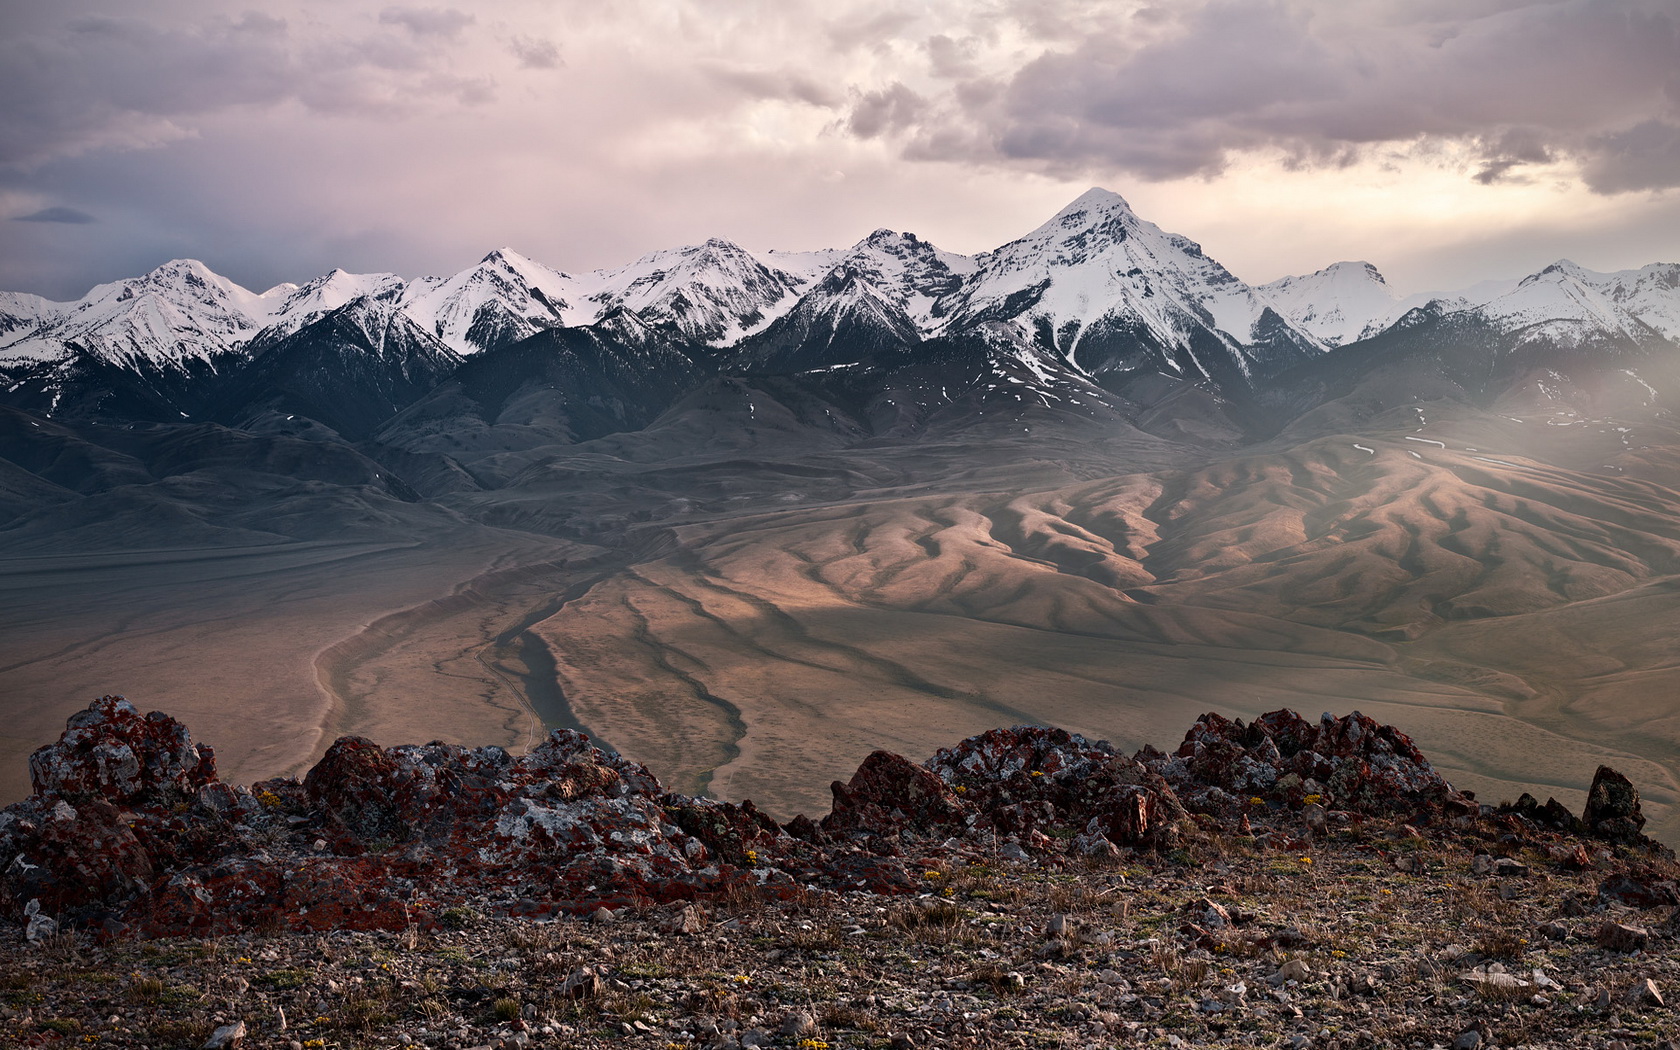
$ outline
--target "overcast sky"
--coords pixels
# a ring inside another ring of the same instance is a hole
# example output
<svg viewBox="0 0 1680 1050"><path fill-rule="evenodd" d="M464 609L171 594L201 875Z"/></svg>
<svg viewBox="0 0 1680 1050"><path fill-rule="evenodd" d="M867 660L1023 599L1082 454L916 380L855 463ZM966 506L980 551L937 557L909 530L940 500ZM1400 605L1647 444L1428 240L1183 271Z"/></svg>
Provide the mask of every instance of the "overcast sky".
<svg viewBox="0 0 1680 1050"><path fill-rule="evenodd" d="M256 290L331 269L444 275L503 245L568 271L621 264L652 250L721 235L753 248L849 245L879 226L912 231L956 252L981 252L1028 231L1092 184L1121 192L1146 219L1193 238L1243 278L1255 283L1357 257L1376 263L1404 291L1456 287L1483 277L1524 275L1562 256L1599 270L1680 259L1680 5L1673 0L923 0L498 0L494 3L229 3L224 0L0 0L0 287L74 299L95 283L138 274L174 256L194 257Z"/></svg>

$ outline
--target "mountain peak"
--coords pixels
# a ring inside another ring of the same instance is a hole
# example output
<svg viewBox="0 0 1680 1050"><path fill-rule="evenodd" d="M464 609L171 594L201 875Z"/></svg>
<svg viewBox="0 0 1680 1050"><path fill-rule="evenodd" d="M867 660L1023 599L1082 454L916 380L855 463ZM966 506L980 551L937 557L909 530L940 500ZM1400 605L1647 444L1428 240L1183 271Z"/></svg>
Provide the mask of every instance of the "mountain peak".
<svg viewBox="0 0 1680 1050"><path fill-rule="evenodd" d="M1061 212L1131 212L1133 206L1126 203L1126 198L1111 190L1105 190L1100 186L1092 186L1064 208Z"/></svg>
<svg viewBox="0 0 1680 1050"><path fill-rule="evenodd" d="M1318 273L1322 275L1360 280L1368 280L1386 287L1386 280L1379 270L1369 262L1361 260L1335 262Z"/></svg>

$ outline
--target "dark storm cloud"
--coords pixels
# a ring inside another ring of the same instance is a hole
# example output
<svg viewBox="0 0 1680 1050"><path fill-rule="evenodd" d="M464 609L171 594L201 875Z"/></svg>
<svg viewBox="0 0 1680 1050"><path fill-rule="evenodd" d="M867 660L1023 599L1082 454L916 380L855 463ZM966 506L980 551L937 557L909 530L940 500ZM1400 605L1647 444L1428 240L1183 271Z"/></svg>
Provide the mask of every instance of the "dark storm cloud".
<svg viewBox="0 0 1680 1050"><path fill-rule="evenodd" d="M1404 2L1393 0L1213 0L1201 4L1138 9L1129 21L1150 26L1146 34L1121 24L1083 33L1077 43L1050 43L1016 69L959 84L962 89L913 109L887 87L860 93L849 126L859 137L899 134L909 155L1028 163L1054 171L1119 168L1157 179L1217 174L1242 151L1276 150L1297 165L1341 164L1375 147L1461 145L1480 161L1474 178L1491 183L1519 176L1523 167L1562 158L1577 159L1591 187L1602 192L1680 186L1675 127L1680 126L1680 11L1671 0L1565 0L1561 2ZM930 70L936 77L957 68L948 43L929 43ZM1046 22L1046 33L1062 33L1059 23Z"/></svg>
<svg viewBox="0 0 1680 1050"><path fill-rule="evenodd" d="M165 20L103 14L72 18L39 32L10 34L0 40L0 166L26 166L97 150L147 148L193 135L192 118L241 106L269 106L293 100L312 110L329 113L398 113L433 95L470 105L487 100L494 86L489 76L452 76L444 66L449 40L473 19L445 9L385 9L376 31L352 38L300 39L288 20L250 12L233 19L216 14Z"/></svg>
<svg viewBox="0 0 1680 1050"><path fill-rule="evenodd" d="M1652 119L1623 131L1595 138L1585 174L1589 185L1601 192L1607 193L1668 188L1680 184L1680 124Z"/></svg>
<svg viewBox="0 0 1680 1050"><path fill-rule="evenodd" d="M12 221L71 224L77 225L93 223L97 221L91 214L72 208L63 206L51 206L27 215L17 216Z"/></svg>

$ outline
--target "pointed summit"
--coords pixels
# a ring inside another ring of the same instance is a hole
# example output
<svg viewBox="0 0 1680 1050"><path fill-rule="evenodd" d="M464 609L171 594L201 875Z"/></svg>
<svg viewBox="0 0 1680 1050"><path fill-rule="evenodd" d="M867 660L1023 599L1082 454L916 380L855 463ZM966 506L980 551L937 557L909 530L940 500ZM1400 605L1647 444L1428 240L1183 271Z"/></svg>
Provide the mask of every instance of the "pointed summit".
<svg viewBox="0 0 1680 1050"><path fill-rule="evenodd" d="M1125 211L1132 214L1132 208L1120 194L1102 187L1092 187L1083 193L1063 209L1059 215L1076 211L1095 212Z"/></svg>

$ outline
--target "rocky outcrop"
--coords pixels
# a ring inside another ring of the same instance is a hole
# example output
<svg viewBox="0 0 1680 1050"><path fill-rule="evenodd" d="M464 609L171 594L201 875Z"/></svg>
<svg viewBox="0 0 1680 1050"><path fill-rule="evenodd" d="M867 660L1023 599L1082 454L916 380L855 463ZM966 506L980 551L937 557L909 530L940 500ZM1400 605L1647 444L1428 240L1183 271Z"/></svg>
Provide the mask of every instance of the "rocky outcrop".
<svg viewBox="0 0 1680 1050"><path fill-rule="evenodd" d="M192 743L185 727L159 712L144 716L121 696L108 695L93 701L87 709L71 717L59 743L38 749L30 757L31 784L36 794L71 800L97 797L113 804L175 802L193 794L199 787L217 780L213 749L206 745Z"/></svg>
<svg viewBox="0 0 1680 1050"><path fill-rule="evenodd" d="M35 794L0 813L0 912L17 921L27 914L118 935L218 934L247 928L388 929L431 924L454 905L525 917L754 893L787 897L817 889L904 893L923 889L929 865L1016 863L1055 866L1132 851L1162 851L1223 834L1285 849L1367 819L1449 827L1495 818L1446 784L1403 733L1356 714L1310 722L1287 710L1246 723L1204 714L1172 755L1148 748L1134 756L1061 729L1017 726L973 736L919 764L882 750L869 755L848 782L833 784L834 807L820 822L801 816L782 826L754 806L668 793L646 767L594 747L582 733L559 729L526 756L439 743L385 748L360 737L341 737L302 780L268 780L244 789L217 780L212 752L166 714L143 715L121 697L103 697L72 718L62 739L31 756ZM1614 771L1601 770L1582 826L1624 848L1644 844L1637 791ZM1531 800L1499 812L1500 832L1560 819ZM1632 898L1632 884L1607 883L1606 899ZM1585 858L1579 843L1552 852Z"/></svg>
<svg viewBox="0 0 1680 1050"><path fill-rule="evenodd" d="M1591 835L1615 841L1631 842L1639 840L1645 823L1638 789L1623 775L1607 766L1600 766L1595 773L1582 819Z"/></svg>

